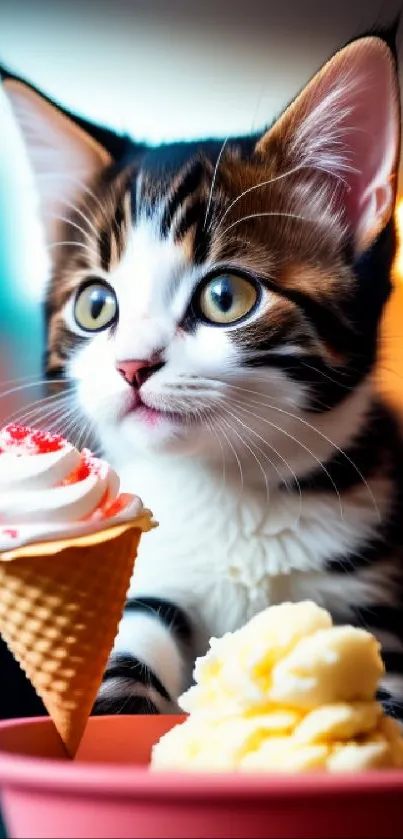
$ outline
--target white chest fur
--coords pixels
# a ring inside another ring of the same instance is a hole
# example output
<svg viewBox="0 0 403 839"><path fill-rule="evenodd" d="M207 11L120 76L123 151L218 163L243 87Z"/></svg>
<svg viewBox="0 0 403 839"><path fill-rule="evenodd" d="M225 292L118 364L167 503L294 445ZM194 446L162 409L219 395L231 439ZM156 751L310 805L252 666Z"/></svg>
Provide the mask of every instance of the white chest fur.
<svg viewBox="0 0 403 839"><path fill-rule="evenodd" d="M241 625L253 614L271 603L310 597L326 605L339 601L345 610L359 600L371 600L376 582L370 573L352 576L347 591L337 575L323 574L324 561L332 556L345 556L371 535L379 522L379 514L387 503L387 486L374 487L377 505L369 489L363 485L339 498L337 493L300 496L294 492L273 490L268 496L266 487L252 475L245 474L243 489L238 472L223 473L189 458L154 457L132 463L130 468L119 465L123 488L137 492L159 521L159 527L143 538L131 586L131 594L153 595L170 598L187 609L199 627L199 647L203 649L210 635L220 635Z"/></svg>

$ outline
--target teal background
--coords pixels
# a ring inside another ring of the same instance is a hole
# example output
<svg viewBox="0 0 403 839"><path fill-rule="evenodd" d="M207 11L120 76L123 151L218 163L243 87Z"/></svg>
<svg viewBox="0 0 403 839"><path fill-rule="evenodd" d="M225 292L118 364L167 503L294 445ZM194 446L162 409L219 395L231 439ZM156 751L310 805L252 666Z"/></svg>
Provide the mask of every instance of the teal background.
<svg viewBox="0 0 403 839"><path fill-rule="evenodd" d="M30 202L25 200L25 195L29 194L25 186L26 174L20 159L20 140L14 127L7 119L3 99L0 99L0 123L2 127L0 134L0 285L1 290L0 321L0 422L4 422L13 412L38 395L32 387L7 395L8 389L22 386L23 382L16 380L40 377L43 343L42 313L38 295L34 295L32 291L36 268L40 266L40 260L35 263L34 252L30 258L32 229L30 225Z"/></svg>
<svg viewBox="0 0 403 839"><path fill-rule="evenodd" d="M0 198L0 217L2 221L0 232L0 272L1 292L0 335L2 344L1 365L5 362L5 356L10 358L14 370L17 376L30 376L39 371L42 336L42 315L39 301L32 301L31 297L24 293L23 286L25 258L21 257L21 238L24 239L24 231L19 231L19 218L18 197L13 194L9 177L2 172Z"/></svg>

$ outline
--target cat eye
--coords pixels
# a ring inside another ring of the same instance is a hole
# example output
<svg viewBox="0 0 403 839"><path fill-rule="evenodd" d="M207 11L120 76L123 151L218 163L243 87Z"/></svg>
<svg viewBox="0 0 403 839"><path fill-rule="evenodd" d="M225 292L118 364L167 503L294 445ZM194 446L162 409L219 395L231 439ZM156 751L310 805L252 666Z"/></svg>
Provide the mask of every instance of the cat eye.
<svg viewBox="0 0 403 839"><path fill-rule="evenodd" d="M107 283L100 281L90 281L80 288L75 299L73 312L76 323L79 328L87 332L96 332L104 330L112 324L116 318L118 309L117 299L114 291Z"/></svg>
<svg viewBox="0 0 403 839"><path fill-rule="evenodd" d="M250 313L258 302L259 294L258 288L254 282L238 275L228 273L216 276L204 284L199 295L198 306L204 319L215 324L233 324L240 320Z"/></svg>

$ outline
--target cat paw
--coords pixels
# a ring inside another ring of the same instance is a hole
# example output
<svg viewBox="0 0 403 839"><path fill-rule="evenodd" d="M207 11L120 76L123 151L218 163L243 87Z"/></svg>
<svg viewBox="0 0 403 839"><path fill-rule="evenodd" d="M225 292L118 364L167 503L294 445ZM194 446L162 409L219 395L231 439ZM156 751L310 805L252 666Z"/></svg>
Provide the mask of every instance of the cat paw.
<svg viewBox="0 0 403 839"><path fill-rule="evenodd" d="M138 696L117 695L108 697L97 696L90 716L118 715L122 714L127 715L142 715L159 714L160 712L154 703L148 697Z"/></svg>
<svg viewBox="0 0 403 839"><path fill-rule="evenodd" d="M125 714L132 715L170 713L177 713L176 706L162 683L146 664L135 657L128 654L116 654L111 656L104 674L101 687L91 713L92 716Z"/></svg>

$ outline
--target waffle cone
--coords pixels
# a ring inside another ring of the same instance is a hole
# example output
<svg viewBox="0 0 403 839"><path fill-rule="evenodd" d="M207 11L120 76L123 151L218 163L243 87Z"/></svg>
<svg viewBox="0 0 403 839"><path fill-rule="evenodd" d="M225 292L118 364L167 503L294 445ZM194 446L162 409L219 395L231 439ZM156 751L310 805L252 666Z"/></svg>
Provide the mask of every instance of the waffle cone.
<svg viewBox="0 0 403 839"><path fill-rule="evenodd" d="M7 645L41 698L70 756L74 757L85 729L119 625L142 532L152 527L150 516L147 511L131 522L82 537L62 540L18 548L0 556L0 631Z"/></svg>

